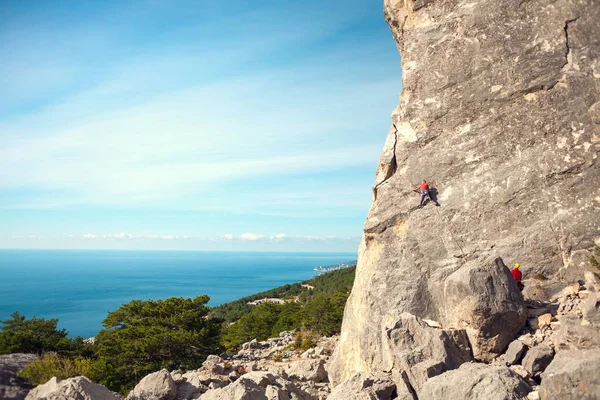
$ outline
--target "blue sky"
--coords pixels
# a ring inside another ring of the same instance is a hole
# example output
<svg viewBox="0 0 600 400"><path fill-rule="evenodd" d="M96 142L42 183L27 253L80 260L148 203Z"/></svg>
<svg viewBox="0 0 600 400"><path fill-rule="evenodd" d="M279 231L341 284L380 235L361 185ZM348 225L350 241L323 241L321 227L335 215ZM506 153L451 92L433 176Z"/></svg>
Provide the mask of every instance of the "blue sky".
<svg viewBox="0 0 600 400"><path fill-rule="evenodd" d="M0 3L0 219L0 248L88 248L309 251L356 251L370 201L375 169L401 88L399 57L378 3L370 0L327 1L153 1L48 1Z"/></svg>

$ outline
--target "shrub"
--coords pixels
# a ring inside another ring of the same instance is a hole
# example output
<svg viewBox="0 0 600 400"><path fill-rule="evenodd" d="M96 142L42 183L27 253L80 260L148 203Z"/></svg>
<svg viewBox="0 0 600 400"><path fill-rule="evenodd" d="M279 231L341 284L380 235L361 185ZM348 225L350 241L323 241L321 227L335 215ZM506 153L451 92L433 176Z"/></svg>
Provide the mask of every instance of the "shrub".
<svg viewBox="0 0 600 400"><path fill-rule="evenodd" d="M329 296L323 295L319 295L314 298L305 305L300 312L301 327L307 330L316 332L320 334L329 336L340 332L343 318L344 309L349 293L349 288L342 287Z"/></svg>
<svg viewBox="0 0 600 400"><path fill-rule="evenodd" d="M274 353L272 357L272 360L276 362L280 362L284 359L283 354L281 351L278 351Z"/></svg>
<svg viewBox="0 0 600 400"><path fill-rule="evenodd" d="M317 343L321 336L312 331L306 330L302 330L297 332L295 336L294 341L290 346L288 346L290 350L297 350L303 352L311 348L315 347Z"/></svg>
<svg viewBox="0 0 600 400"><path fill-rule="evenodd" d="M543 273L537 273L534 277L534 279L539 280L547 280L548 278L547 279Z"/></svg>
<svg viewBox="0 0 600 400"><path fill-rule="evenodd" d="M18 375L30 381L35 385L39 385L45 383L53 377L57 377L63 379L79 376L85 376L90 379L94 378L92 370L92 361L88 358L77 357L73 358L63 357L54 352L46 352L43 356L26 366Z"/></svg>
<svg viewBox="0 0 600 400"><path fill-rule="evenodd" d="M590 258L590 264L594 267L600 270L600 262L598 261L600 258L600 247L597 245L595 245L593 250L593 254Z"/></svg>

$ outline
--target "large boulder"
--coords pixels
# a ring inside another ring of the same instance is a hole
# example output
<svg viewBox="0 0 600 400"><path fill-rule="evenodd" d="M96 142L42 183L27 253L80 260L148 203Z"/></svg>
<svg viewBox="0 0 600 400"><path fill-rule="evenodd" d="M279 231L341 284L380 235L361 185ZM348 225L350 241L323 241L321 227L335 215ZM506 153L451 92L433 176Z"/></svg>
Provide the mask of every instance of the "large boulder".
<svg viewBox="0 0 600 400"><path fill-rule="evenodd" d="M177 387L170 373L166 369L162 369L143 378L127 396L127 400L173 400L177 395Z"/></svg>
<svg viewBox="0 0 600 400"><path fill-rule="evenodd" d="M284 368L285 373L289 379L294 380L306 381L321 382L328 376L324 366L325 364L323 359L307 359L305 360L298 360L287 364Z"/></svg>
<svg viewBox="0 0 600 400"><path fill-rule="evenodd" d="M25 400L64 400L68 399L87 400L121 400L122 398L105 387L92 382L84 376L80 376L63 380L55 377L44 384L38 386L34 389L30 391Z"/></svg>
<svg viewBox="0 0 600 400"><path fill-rule="evenodd" d="M394 360L394 367L413 389L418 392L427 379L449 370L457 368L463 363L472 360L471 352L465 332L460 330L444 330L439 328L431 327L414 315L403 313L399 320L385 331L390 352ZM404 381L398 383L399 387Z"/></svg>
<svg viewBox="0 0 600 400"><path fill-rule="evenodd" d="M350 399L361 400L390 400L393 398L400 400L415 400L410 392L405 391L403 396L398 396L395 383L389 375L381 373L374 375L366 373L357 373L347 381L337 386L330 394L326 400L346 400Z"/></svg>
<svg viewBox="0 0 600 400"><path fill-rule="evenodd" d="M409 373L411 384L421 385L427 377L435 376L474 358L488 361L502 353L524 325L526 320L526 308L522 297L507 268L489 259L487 263L468 263L461 267L450 267L431 271L430 281L412 282L410 273L402 277L386 278L386 284L382 283L365 293L365 287L372 287L367 277L357 276L351 296L346 307L341 339L328 368L330 380L334 385L344 380L354 371L389 371L398 367L403 370L413 369L399 362L404 351L415 351L418 347L423 354L417 362L413 357L411 363L421 362L422 371L417 374L424 378L417 378ZM417 347L403 343L394 343L389 340L389 326L403 319L400 315L412 315L418 318L439 321L444 329L429 328L422 324L412 324L411 328L434 333L445 347L453 340L460 351L447 359L436 357L434 361L428 360L439 349L427 349L432 344L426 340ZM406 291L395 297L374 292L384 289L387 283L394 281ZM372 296L380 296L377 300L385 305L374 312L368 311L369 306L365 301L371 304L376 301ZM402 270L400 264L396 270L390 271L394 275ZM406 293L411 293L413 297L408 298Z"/></svg>
<svg viewBox="0 0 600 400"><path fill-rule="evenodd" d="M465 329L471 343L474 358L485 361L489 361L502 353L525 324L527 317L527 312L524 300L515 282L501 259L497 259L493 262L485 263L474 262L466 264L446 277L447 272L438 270L433 272L433 279L429 283L429 290L432 295L432 303L436 305L440 316L440 320L445 327Z"/></svg>
<svg viewBox="0 0 600 400"><path fill-rule="evenodd" d="M539 273L573 281L581 279L589 261L600 222L599 203L600 171L596 165L600 148L600 40L600 2L592 0L524 1L514 0L384 0L384 13L402 56L402 93L380 158L373 189L373 202L365 224L354 286L346 307L340 341L329 367L329 379L335 384L349 379L356 372L389 371L395 362L386 349L385 327L403 312L440 322L442 327L466 330L476 359L487 361L499 355L521 329L523 318L522 300L507 269L496 266L493 260L503 256L509 264L520 261L525 278ZM429 180L432 192L442 206L427 204L422 209L416 208L420 197L411 190L424 178Z"/></svg>
<svg viewBox="0 0 600 400"><path fill-rule="evenodd" d="M18 373L30 363L37 359L37 355L32 354L14 353L16 354L0 355L0 399L7 400L23 400L27 394L33 387L31 383L24 379L19 377Z"/></svg>
<svg viewBox="0 0 600 400"><path fill-rule="evenodd" d="M426 382L419 396L420 399L453 400L526 400L531 388L520 376L509 368L476 363L468 363L462 365L459 369L447 372Z"/></svg>
<svg viewBox="0 0 600 400"><path fill-rule="evenodd" d="M592 400L600 398L600 350L590 350L559 351L542 376L542 380L539 391L542 400L560 399L561 400Z"/></svg>

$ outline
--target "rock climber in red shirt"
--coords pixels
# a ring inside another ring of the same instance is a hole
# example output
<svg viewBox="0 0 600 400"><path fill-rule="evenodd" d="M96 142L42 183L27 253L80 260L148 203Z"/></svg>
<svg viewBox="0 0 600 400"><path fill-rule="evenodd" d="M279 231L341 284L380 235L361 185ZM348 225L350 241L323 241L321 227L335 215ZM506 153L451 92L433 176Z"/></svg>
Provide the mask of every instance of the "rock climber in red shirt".
<svg viewBox="0 0 600 400"><path fill-rule="evenodd" d="M435 206L439 206L439 204L436 200L431 197L430 190L429 186L426 180L422 180L422 183L413 190L418 191L420 188L421 195L421 199L419 204L419 208L422 208L425 197L427 197L437 205Z"/></svg>
<svg viewBox="0 0 600 400"><path fill-rule="evenodd" d="M514 267L511 271L510 270L512 276L517 283L520 290L524 289L523 288L522 279L522 274L519 268L520 268L520 264L515 262Z"/></svg>

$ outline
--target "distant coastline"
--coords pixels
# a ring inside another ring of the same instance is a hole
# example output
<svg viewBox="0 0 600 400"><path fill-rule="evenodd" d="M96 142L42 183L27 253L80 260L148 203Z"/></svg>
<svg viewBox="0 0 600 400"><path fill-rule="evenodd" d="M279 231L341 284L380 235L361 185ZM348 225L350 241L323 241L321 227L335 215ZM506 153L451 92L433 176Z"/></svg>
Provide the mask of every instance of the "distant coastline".
<svg viewBox="0 0 600 400"><path fill-rule="evenodd" d="M357 265L357 261L352 261L350 262L345 262L332 265L323 267L324 266L319 266L312 269L320 274L318 275L325 273L337 270L356 266Z"/></svg>
<svg viewBox="0 0 600 400"><path fill-rule="evenodd" d="M314 269L317 265L333 266L356 258L356 253L248 252L199 251L83 250L40 250L0 249L0 272L4 278L0 284L0 320L6 320L15 310L28 317L59 318L59 327L69 330L70 336L94 337L101 328L101 322L109 312L134 299L163 299L169 297L194 297L200 294L208 294L211 298L209 305L215 306L282 285L304 281L316 275Z"/></svg>

